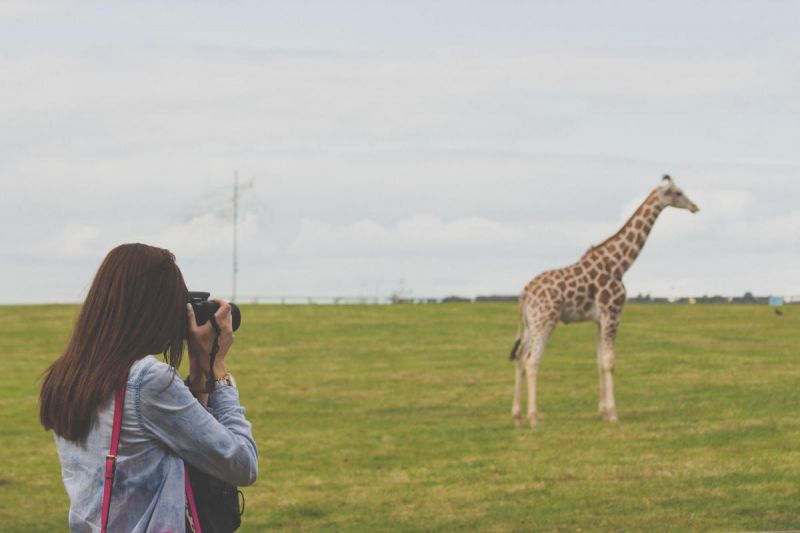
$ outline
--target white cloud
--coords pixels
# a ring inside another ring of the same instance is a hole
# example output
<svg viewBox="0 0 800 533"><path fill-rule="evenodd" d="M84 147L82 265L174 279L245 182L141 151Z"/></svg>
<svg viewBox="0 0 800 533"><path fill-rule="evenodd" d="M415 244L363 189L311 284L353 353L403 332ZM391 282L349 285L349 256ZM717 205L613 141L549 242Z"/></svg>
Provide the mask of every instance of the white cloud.
<svg viewBox="0 0 800 533"><path fill-rule="evenodd" d="M704 205L703 210L706 210L718 217L723 218L741 217L753 203L753 192L741 189L730 189L718 188L720 189L710 190L700 189L692 193L692 198Z"/></svg>
<svg viewBox="0 0 800 533"><path fill-rule="evenodd" d="M624 100L630 111L656 103L664 111L672 107L705 105L727 110L727 100L742 95L795 100L800 81L792 57L720 56L554 51L453 51L416 55L412 53L323 54L221 49L117 49L91 54L25 52L0 57L0 65L8 81L0 91L0 116L15 126L11 143L37 135L39 144L49 151L65 149L91 155L115 153L128 158L139 147L228 154L245 147L270 153L325 152L356 154L417 149L539 152L557 147L547 137L564 142L585 120L586 105L598 111L615 107Z"/></svg>
<svg viewBox="0 0 800 533"><path fill-rule="evenodd" d="M207 213L192 218L185 222L181 222L167 226L154 232L131 232L127 240L132 241L140 241L153 245L169 249L179 258L191 260L201 256L218 255L228 257L231 252L233 237L233 226L230 218L224 218L214 213ZM240 219L238 225L238 238L243 242L252 241L257 235L263 235L263 230L256 215L252 213L245 213Z"/></svg>
<svg viewBox="0 0 800 533"><path fill-rule="evenodd" d="M725 233L732 239L736 239L740 246L745 245L762 251L766 248L779 251L800 250L800 210L796 210L789 213L783 213L756 219L746 220L740 220L735 224L728 227Z"/></svg>
<svg viewBox="0 0 800 533"><path fill-rule="evenodd" d="M224 197L234 168L259 177L256 196L266 209L242 214L240 230L242 281L249 293L389 291L404 277L417 295L515 291L538 271L567 264L615 231L667 171L701 208L697 215L668 211L658 222L644 255L631 273L631 287L677 293L701 290L706 285L730 294L768 286L761 279L800 293L796 278L783 264L796 264L797 234L797 122L789 111L800 106L800 76L793 53L704 53L693 50L575 50L547 47L433 50L292 51L264 47L260 41L237 48L150 44L146 47L121 39L112 48L101 45L9 49L0 56L5 83L0 86L0 180L0 221L15 231L0 234L5 269L25 274L22 254L53 276L46 294L78 294L71 281L92 270L110 247L132 239L171 248L196 287L224 286L230 266L231 226L213 213L183 220L209 189ZM14 286L16 275L0 277L0 299L25 300L33 293ZM785 262L763 269L753 267L766 253ZM58 279L59 261L69 261L76 269Z"/></svg>
<svg viewBox="0 0 800 533"><path fill-rule="evenodd" d="M0 4L0 20L22 20L32 18L59 16L66 14L96 3L96 0L37 0L33 1L25 0L3 0Z"/></svg>
<svg viewBox="0 0 800 533"><path fill-rule="evenodd" d="M95 226L76 225L70 225L59 230L55 235L49 236L43 241L35 242L23 247L24 250L39 257L45 257L56 260L68 260L83 259L89 257L96 257L100 249L101 230Z"/></svg>
<svg viewBox="0 0 800 533"><path fill-rule="evenodd" d="M587 221L550 223L546 222L512 224L479 217L460 218L449 221L430 215L415 215L386 225L372 220L363 220L350 224L337 225L318 220L306 219L301 222L298 234L287 250L289 254L300 257L318 256L337 257L395 257L407 255L435 258L482 258L487 254L526 256L532 254L542 257L558 257L562 254L573 254L576 260L593 242L599 242L606 233L612 232L612 225L602 222ZM587 240L587 235L595 235L595 241Z"/></svg>
<svg viewBox="0 0 800 533"><path fill-rule="evenodd" d="M303 220L297 237L289 249L289 253L300 255L318 254L340 256L363 255L372 256L412 254L444 255L455 253L473 253L478 250L519 243L524 235L520 228L477 217L460 219L448 222L434 216L419 215L400 220L390 225L382 225L372 220L362 220L352 224L336 226L317 220Z"/></svg>

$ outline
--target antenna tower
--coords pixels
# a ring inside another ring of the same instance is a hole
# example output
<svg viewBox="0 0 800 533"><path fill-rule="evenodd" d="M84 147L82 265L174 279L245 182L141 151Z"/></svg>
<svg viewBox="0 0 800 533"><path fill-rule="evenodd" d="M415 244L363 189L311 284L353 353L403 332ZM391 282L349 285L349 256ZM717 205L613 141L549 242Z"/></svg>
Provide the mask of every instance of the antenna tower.
<svg viewBox="0 0 800 533"><path fill-rule="evenodd" d="M238 258L238 204L239 196L238 175L238 171L234 171L234 178L233 205L233 251L232 274L232 292L231 301L235 301L237 293Z"/></svg>

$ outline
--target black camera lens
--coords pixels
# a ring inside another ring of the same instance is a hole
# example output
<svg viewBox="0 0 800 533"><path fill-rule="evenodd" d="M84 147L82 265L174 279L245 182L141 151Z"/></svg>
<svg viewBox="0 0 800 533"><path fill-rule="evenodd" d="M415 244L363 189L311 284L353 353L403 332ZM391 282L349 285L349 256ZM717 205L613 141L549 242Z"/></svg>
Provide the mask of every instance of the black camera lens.
<svg viewBox="0 0 800 533"><path fill-rule="evenodd" d="M209 300L210 293L206 292L191 291L189 294L189 302L192 306L194 311L197 325L201 326L207 322L211 316L213 316L219 308L219 304L215 301ZM234 303L230 303L232 316L232 325L234 332L238 329L241 323L241 312L238 306Z"/></svg>

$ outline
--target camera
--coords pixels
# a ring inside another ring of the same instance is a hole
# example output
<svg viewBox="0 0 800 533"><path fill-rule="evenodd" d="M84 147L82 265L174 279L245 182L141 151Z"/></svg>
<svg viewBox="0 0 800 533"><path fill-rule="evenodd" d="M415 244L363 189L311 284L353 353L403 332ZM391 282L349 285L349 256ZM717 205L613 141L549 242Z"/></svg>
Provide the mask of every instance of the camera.
<svg viewBox="0 0 800 533"><path fill-rule="evenodd" d="M201 292L189 291L189 302L193 308L197 325L201 326L207 322L211 316L213 316L220 306L217 302L209 300L210 293L206 292ZM230 302L232 318L232 327L235 332L241 324L241 312L238 306Z"/></svg>

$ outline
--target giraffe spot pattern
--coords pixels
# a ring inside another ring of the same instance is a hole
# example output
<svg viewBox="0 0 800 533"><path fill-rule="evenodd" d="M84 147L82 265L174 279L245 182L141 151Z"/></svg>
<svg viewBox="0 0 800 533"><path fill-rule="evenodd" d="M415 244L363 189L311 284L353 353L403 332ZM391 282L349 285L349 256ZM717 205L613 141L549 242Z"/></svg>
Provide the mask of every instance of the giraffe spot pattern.
<svg viewBox="0 0 800 533"><path fill-rule="evenodd" d="M657 216L663 208L657 195L652 193L621 230L601 244L590 247L578 262L565 268L546 271L535 278L525 288L519 302L526 314L526 322L538 328L552 328L553 323L561 318L564 322L591 319L606 322L617 317L625 303L625 290L620 279L636 258ZM616 324L605 329L615 332Z"/></svg>
<svg viewBox="0 0 800 533"><path fill-rule="evenodd" d="M611 294L607 289L603 289L600 293L599 298L600 303L606 305L604 304L608 304L611 298Z"/></svg>
<svg viewBox="0 0 800 533"><path fill-rule="evenodd" d="M589 284L587 290L588 288L588 299L593 300L597 292L597 286L594 284Z"/></svg>

